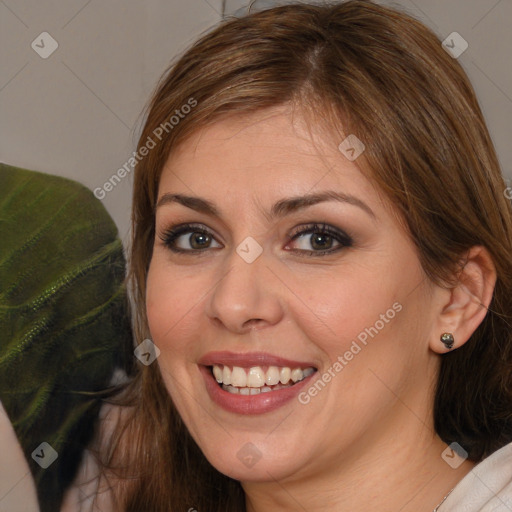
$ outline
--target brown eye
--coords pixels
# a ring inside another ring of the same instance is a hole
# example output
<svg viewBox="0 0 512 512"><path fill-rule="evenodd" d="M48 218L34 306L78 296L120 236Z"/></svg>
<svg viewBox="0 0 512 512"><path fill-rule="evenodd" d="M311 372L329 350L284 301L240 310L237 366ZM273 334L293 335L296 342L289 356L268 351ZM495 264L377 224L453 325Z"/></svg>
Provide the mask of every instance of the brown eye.
<svg viewBox="0 0 512 512"><path fill-rule="evenodd" d="M202 233L194 232L196 233L192 233L189 237L189 242L192 248L195 249L203 249L208 246L212 239L209 235Z"/></svg>
<svg viewBox="0 0 512 512"><path fill-rule="evenodd" d="M201 226L187 225L183 225L167 230L161 238L165 244L171 251L184 253L187 252L191 253L198 252L215 247L221 247L209 231ZM214 243L218 245L211 245Z"/></svg>
<svg viewBox="0 0 512 512"><path fill-rule="evenodd" d="M353 241L351 237L345 233L333 227L326 225L314 224L295 233L292 237L292 241L295 246L299 245L300 247L291 248L293 252L302 253L309 253L313 256L317 256L336 252L339 250L353 245Z"/></svg>
<svg viewBox="0 0 512 512"><path fill-rule="evenodd" d="M330 235L313 233L315 234L310 235L311 237L311 246L315 249L322 250L331 248L333 244L333 239Z"/></svg>

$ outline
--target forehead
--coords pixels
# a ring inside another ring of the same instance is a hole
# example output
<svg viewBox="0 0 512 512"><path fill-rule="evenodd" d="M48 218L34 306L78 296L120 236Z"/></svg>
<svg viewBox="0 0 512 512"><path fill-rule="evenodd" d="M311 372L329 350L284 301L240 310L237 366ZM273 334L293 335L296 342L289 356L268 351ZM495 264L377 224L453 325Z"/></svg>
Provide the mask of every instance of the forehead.
<svg viewBox="0 0 512 512"><path fill-rule="evenodd" d="M161 175L159 195L175 188L230 201L229 193L240 194L269 194L274 192L289 195L310 192L317 188L336 187L340 190L348 193L356 191L367 193L374 192L371 184L361 172L356 162L349 161L338 148L342 135L327 133L318 126L307 124L302 116L281 107L246 115L234 115L218 121L193 133L171 153Z"/></svg>

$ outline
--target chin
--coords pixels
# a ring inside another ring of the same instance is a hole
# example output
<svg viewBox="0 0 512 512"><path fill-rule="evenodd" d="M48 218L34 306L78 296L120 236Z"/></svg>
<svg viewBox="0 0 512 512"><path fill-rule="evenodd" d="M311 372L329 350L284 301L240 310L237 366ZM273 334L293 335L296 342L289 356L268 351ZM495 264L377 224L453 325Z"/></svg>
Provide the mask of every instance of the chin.
<svg viewBox="0 0 512 512"><path fill-rule="evenodd" d="M303 441L299 440L296 446L284 446L284 443L269 442L269 438L265 440L265 434L259 436L255 434L253 438L262 440L250 441L252 435L245 433L239 436L235 435L228 441L209 446L203 443L199 445L202 451L213 466L224 475L242 482L269 482L284 479L300 471L307 463L304 456L298 458L297 454L304 453Z"/></svg>

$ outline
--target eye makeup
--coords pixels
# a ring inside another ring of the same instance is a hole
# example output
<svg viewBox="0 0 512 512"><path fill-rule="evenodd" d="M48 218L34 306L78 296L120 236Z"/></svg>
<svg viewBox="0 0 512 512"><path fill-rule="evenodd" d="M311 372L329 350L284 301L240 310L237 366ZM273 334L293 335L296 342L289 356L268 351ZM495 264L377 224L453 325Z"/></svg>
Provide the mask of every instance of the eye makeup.
<svg viewBox="0 0 512 512"><path fill-rule="evenodd" d="M289 240L284 247L288 247L294 242L309 236L310 243L325 245L325 242L331 246L326 249L315 250L290 248L286 250L305 257L309 256L316 257L337 252L353 245L353 239L344 231L327 224L314 222L306 225L297 226L288 236ZM190 223L186 223L165 229L159 237L167 248L175 253L196 255L204 252L210 249L218 249L220 246L214 247L211 246L212 241L218 244L213 233L202 224ZM179 247L177 243L182 244L184 243L179 239L183 237L192 248L187 248ZM190 234L188 239L184 238L186 234ZM337 243L336 247L332 248L333 243ZM196 245L195 249L192 245Z"/></svg>

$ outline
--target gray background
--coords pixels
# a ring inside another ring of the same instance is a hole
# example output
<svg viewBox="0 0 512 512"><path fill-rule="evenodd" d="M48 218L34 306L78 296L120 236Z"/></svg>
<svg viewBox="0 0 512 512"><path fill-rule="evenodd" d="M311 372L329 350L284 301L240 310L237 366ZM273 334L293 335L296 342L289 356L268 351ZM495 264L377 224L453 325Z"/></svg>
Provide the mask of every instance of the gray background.
<svg viewBox="0 0 512 512"><path fill-rule="evenodd" d="M148 0L144 2L132 0L88 0L60 2L56 0L0 0L0 54L1 64L0 87L0 162L72 178L93 189L99 187L128 160L135 148L142 111L158 79L173 57L184 51L200 34L209 30L226 15L245 11L247 0ZM510 122L512 118L512 35L509 27L512 20L512 0L402 0L398 2L382 1L378 3L401 6L432 28L442 40L454 31L460 33L470 46L459 58L475 87L506 177L512 179L512 151ZM132 177L131 173L102 200L119 227L121 239L128 242ZM46 59L41 58L30 45L45 30L58 42L58 49ZM256 6L266 7L279 2L259 1Z"/></svg>

